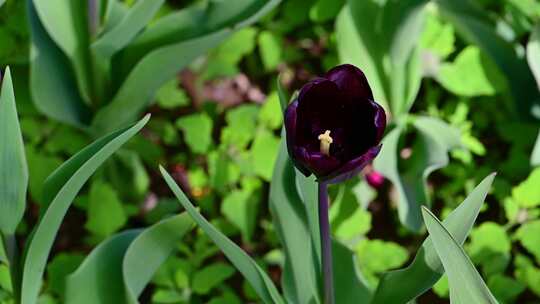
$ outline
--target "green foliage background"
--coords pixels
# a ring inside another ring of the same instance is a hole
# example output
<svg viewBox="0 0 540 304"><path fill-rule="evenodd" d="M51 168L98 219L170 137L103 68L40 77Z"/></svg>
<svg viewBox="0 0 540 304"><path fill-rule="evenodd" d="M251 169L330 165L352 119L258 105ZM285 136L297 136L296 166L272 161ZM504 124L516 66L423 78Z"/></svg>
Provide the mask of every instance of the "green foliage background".
<svg viewBox="0 0 540 304"><path fill-rule="evenodd" d="M154 115L144 131L92 178L89 186L77 197L62 226L53 250L40 303L63 303L66 276L73 272L96 244L122 229L147 226L181 210L156 170L159 164L165 166L187 194L195 201L206 218L249 253L278 283L283 256L269 214L268 189L279 148L282 119L275 77L280 73L282 83L292 92L312 77L339 63L335 27L335 22L345 0L286 0L256 24L240 30L161 87L148 111ZM539 126L537 121L517 118L511 109L509 75L504 74L483 50L462 37L455 25L430 2L419 45L423 80L411 113L443 120L461 132L462 147L451 149L449 165L429 176L427 187L433 210L443 218L490 172L498 171L492 192L464 248L500 303L537 303L540 299L540 190L539 143L532 157ZM28 84L29 36L25 12L25 1L7 0L0 10L0 66L11 65L29 169L29 193L31 201L17 234L26 235L37 220L44 200L41 187L45 178L66 159L92 141L89 135L75 128L50 120L38 112L30 99ZM412 234L400 224L397 212L398 193L388 180L381 188L372 188L360 177L330 190L333 203L330 216L334 235L354 248L361 269L368 282L375 286L382 272L407 265L424 238L424 234ZM257 302L257 296L204 233L198 229L182 238L171 258L160 268L142 297L144 303L234 303ZM540 2L533 0L477 0L478 4L496 21L497 31L504 39L517 45L517 53L527 57L534 73L538 78L540 58L539 42ZM433 289L418 299L418 303L445 303L448 296L447 280L444 276ZM10 303L10 285L7 266L0 264L0 303ZM399 142L399 156L405 160L415 157L415 134ZM163 15L196 1L171 1L158 14Z"/></svg>

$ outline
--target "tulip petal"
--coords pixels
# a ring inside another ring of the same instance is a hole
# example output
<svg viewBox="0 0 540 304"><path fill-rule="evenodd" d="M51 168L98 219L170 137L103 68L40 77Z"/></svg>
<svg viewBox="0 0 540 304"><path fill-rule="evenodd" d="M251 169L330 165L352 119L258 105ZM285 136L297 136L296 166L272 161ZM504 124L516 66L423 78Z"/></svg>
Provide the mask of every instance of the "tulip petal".
<svg viewBox="0 0 540 304"><path fill-rule="evenodd" d="M356 175L377 156L381 149L382 145L378 145L370 149L362 155L348 162L336 170L330 175L320 178L319 179L326 182L330 184L338 183L348 179Z"/></svg>
<svg viewBox="0 0 540 304"><path fill-rule="evenodd" d="M335 83L342 92L351 99L366 99L373 100L372 92L366 77L365 75L361 70L354 66L349 64L343 64L345 65L340 65L333 68L327 72L326 77L328 79Z"/></svg>

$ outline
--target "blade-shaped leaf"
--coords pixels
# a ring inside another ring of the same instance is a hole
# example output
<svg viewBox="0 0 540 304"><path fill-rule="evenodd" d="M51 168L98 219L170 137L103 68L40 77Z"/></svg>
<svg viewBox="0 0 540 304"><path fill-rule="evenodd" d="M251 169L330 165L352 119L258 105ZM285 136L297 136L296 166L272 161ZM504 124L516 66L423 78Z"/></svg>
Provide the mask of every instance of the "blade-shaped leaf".
<svg viewBox="0 0 540 304"><path fill-rule="evenodd" d="M117 52L124 48L149 22L163 4L165 0L149 0L145 1L137 1L134 6L129 9L120 21L112 28L107 31L98 39L92 43L92 48L96 55L100 56L102 61L109 62L111 57Z"/></svg>
<svg viewBox="0 0 540 304"><path fill-rule="evenodd" d="M0 109L0 213L0 232L6 235L15 233L16 228L23 216L26 204L26 193L28 185L28 171L24 149L24 145L19 124L16 107L13 86L10 71L8 67L1 82Z"/></svg>
<svg viewBox="0 0 540 304"><path fill-rule="evenodd" d="M102 134L116 128L120 125L131 122L151 101L155 93L161 86L165 82L173 77L180 70L189 64L197 57L218 44L230 34L230 30L224 30L213 34L164 47L156 50L147 55L144 59L135 66L111 102L97 113L92 125L93 132L97 134Z"/></svg>
<svg viewBox="0 0 540 304"><path fill-rule="evenodd" d="M148 28L126 49L125 56L122 60L122 65L124 73L126 69L130 69L148 53L160 47L185 41L210 34L224 28L235 29L242 27L247 26L257 20L278 4L281 0L237 0L233 2L214 1L203 3L199 3L170 14L157 20L152 26Z"/></svg>
<svg viewBox="0 0 540 304"><path fill-rule="evenodd" d="M34 1L28 0L28 16L30 24L31 34L30 69L30 88L33 101L37 108L43 113L59 121L81 128L89 124L90 121L91 111L77 90L77 84L75 80L75 76L70 69L70 63L63 53L49 36L39 18L34 7ZM40 2L47 3L45 0Z"/></svg>
<svg viewBox="0 0 540 304"><path fill-rule="evenodd" d="M396 303L407 303L423 293L433 286L440 278L444 272L441 262L434 248L430 236L423 243L416 255L412 263L406 268L385 273L381 279L372 301L373 304ZM459 244L463 244L473 225L495 177L494 173L485 178L467 197L455 210L453 210L443 222L445 226L450 232ZM399 289L394 287L400 285Z"/></svg>
<svg viewBox="0 0 540 304"><path fill-rule="evenodd" d="M535 77L538 89L540 90L540 23L534 27L534 28L529 39L527 46L527 58L529 66L532 72Z"/></svg>
<svg viewBox="0 0 540 304"><path fill-rule="evenodd" d="M177 246L179 242L187 232L193 228L193 222L187 213L183 213L164 220L163 220L142 232L131 244L128 248L122 266L122 271L129 303L138 303L137 299L154 274L160 266Z"/></svg>
<svg viewBox="0 0 540 304"><path fill-rule="evenodd" d="M89 43L89 33L87 23L87 5L85 1L72 1L56 0L42 1L30 0L29 6L33 6L42 24L48 35L63 52L68 57L75 72L76 78L80 93L84 100L90 103L91 97L90 65L88 45Z"/></svg>
<svg viewBox="0 0 540 304"><path fill-rule="evenodd" d="M193 219L206 233L223 252L225 255L244 276L254 289L264 303L284 303L281 297L273 283L266 273L239 247L230 240L213 226L198 212L175 182L173 178L168 174L164 168L160 167L160 170L166 182L177 198L182 205Z"/></svg>
<svg viewBox="0 0 540 304"><path fill-rule="evenodd" d="M370 303L372 292L367 286L367 283L358 271L358 267L353 252L342 244L334 240L332 244L333 263L334 273L334 280L336 303L345 304L357 304Z"/></svg>
<svg viewBox="0 0 540 304"><path fill-rule="evenodd" d="M49 197L46 201L50 202L33 233L32 237L28 244L23 262L22 295L21 304L33 304L37 299L45 266L57 232L64 216L76 195L85 183L103 162L139 131L150 120L148 115L132 127L116 132L96 141L71 158L53 173L50 178L45 191Z"/></svg>
<svg viewBox="0 0 540 304"><path fill-rule="evenodd" d="M435 249L439 256L443 265L449 281L450 297L452 303L461 304L477 303L480 304L498 303L494 296L493 296L471 261L464 251L448 231L429 209L422 207L422 214Z"/></svg>
<svg viewBox="0 0 540 304"><path fill-rule="evenodd" d="M285 256L282 279L285 296L288 302L295 303L320 303L315 270L318 266L313 256L311 236L307 222L306 210L295 186L295 170L289 158L284 140L282 140L279 155L274 170L270 191L269 201L274 225L282 243Z"/></svg>
<svg viewBox="0 0 540 304"><path fill-rule="evenodd" d="M67 304L88 304L97 302L106 304L119 303L126 303L126 299L125 294L122 275L123 275L121 267L127 248L140 233L140 230L130 230L113 236L100 244L90 254L74 273L67 278L66 283L66 291L65 300Z"/></svg>
<svg viewBox="0 0 540 304"><path fill-rule="evenodd" d="M185 234L194 226L189 214L183 213L161 221L143 231L139 230L134 230L118 234L110 238L96 248L92 252L82 265L67 279L66 304L87 304L95 303L96 299L100 299L100 303L138 303L137 298L148 283L157 269L176 247Z"/></svg>

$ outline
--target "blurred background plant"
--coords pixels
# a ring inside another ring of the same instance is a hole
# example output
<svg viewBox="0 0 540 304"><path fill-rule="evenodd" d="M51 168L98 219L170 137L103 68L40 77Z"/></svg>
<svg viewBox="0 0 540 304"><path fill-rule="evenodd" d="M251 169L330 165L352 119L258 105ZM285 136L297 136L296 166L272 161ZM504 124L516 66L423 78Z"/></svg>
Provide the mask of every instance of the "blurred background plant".
<svg viewBox="0 0 540 304"><path fill-rule="evenodd" d="M500 303L534 303L540 300L540 167L539 101L540 51L540 2L533 0L385 1L285 0L254 24L243 26L244 21L268 1L242 1L250 12L231 19L197 19L220 23L236 31L221 35L214 23L192 29L195 23L180 23L182 9L197 10L202 18L209 2L226 16L230 8L225 1L139 1L104 1L87 37L71 32L89 19L72 17L70 8L48 11L44 1L7 0L0 9L0 66L11 65L30 175L29 190L31 201L17 233L26 234L39 218L43 180L62 162L102 133L137 119L144 110L154 114L147 127L100 170L71 208L56 240L41 299L42 303L63 302L66 278L97 243L123 228L144 227L180 210L156 169L162 163L211 222L256 258L278 284L284 252L272 249L279 245L268 209L268 186L279 149L279 133L282 121L275 76L280 73L282 84L292 92L301 84L340 62L351 62L365 70L379 102L386 104L393 126L386 136L383 152L371 172L381 172L390 182L368 184L362 176L332 190L331 222L335 235L357 254L361 271L373 287L384 271L406 265L424 238L419 203L426 203L443 219L489 172L498 171L492 193L464 247ZM241 303L258 300L255 294L203 232L198 230L185 236L172 257L160 269L141 299L145 303ZM145 3L155 3L155 10L141 9L148 16L136 31L107 38L107 21L133 13ZM434 288L419 298L418 303L447 303L448 289L444 276ZM142 63L166 45L177 45L166 62L148 64L155 69L147 70ZM10 291L6 266L0 263L0 302L9 303ZM212 40L199 47L193 42Z"/></svg>

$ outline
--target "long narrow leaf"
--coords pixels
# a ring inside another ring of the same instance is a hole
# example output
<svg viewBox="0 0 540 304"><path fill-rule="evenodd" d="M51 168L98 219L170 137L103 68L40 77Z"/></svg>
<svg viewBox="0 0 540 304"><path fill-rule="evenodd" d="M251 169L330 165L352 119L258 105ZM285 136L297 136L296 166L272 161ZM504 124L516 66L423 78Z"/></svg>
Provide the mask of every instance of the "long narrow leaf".
<svg viewBox="0 0 540 304"><path fill-rule="evenodd" d="M468 304L472 303L483 304L487 304L498 303L494 296L493 296L471 261L459 244L455 240L450 233L435 216L427 208L423 207L422 210L423 217L435 249L439 256L446 272L448 276L451 302L457 304Z"/></svg>
<svg viewBox="0 0 540 304"><path fill-rule="evenodd" d="M61 222L73 200L84 184L103 162L139 131L150 120L148 115L132 127L114 133L95 142L70 159L56 171L51 178L53 180L52 184L59 188L39 222L28 245L25 257L23 261L22 295L21 304L34 304L38 296L41 285L41 281L48 257ZM53 191L53 186L46 191Z"/></svg>
<svg viewBox="0 0 540 304"><path fill-rule="evenodd" d="M538 89L540 90L540 22L534 28L527 44L527 58L528 64L532 72L535 77Z"/></svg>
<svg viewBox="0 0 540 304"><path fill-rule="evenodd" d="M158 88L165 82L173 77L181 69L191 63L194 59L208 50L215 46L231 33L229 30L224 30L217 33L161 48L148 54L144 59L135 66L111 102L97 113L92 125L94 134L103 134L115 129L119 126L130 122L136 118L139 114L151 101Z"/></svg>
<svg viewBox="0 0 540 304"><path fill-rule="evenodd" d="M69 61L48 34L37 14L32 0L28 0L28 16L31 33L30 68L30 87L32 99L38 110L50 117L59 121L81 128L87 126L90 122L91 111L81 96L77 88L77 84L75 75L71 70Z"/></svg>
<svg viewBox="0 0 540 304"><path fill-rule="evenodd" d="M282 140L280 151L275 167L271 185L269 201L274 225L281 240L285 257L285 262L282 279L285 296L290 303L320 303L315 270L318 266L314 261L311 236L307 222L306 211L295 186L295 170L289 158L284 140Z"/></svg>
<svg viewBox="0 0 540 304"><path fill-rule="evenodd" d="M198 212L175 182L173 178L168 174L164 168L160 167L160 170L166 182L177 198L182 205L193 219L206 233L223 252L225 255L244 276L254 289L264 303L284 303L282 298L269 277L243 250L231 241L214 227Z"/></svg>
<svg viewBox="0 0 540 304"><path fill-rule="evenodd" d="M407 303L423 293L433 286L440 278L444 272L441 262L434 248L430 236L423 243L411 264L406 268L385 273L381 279L372 301L373 304L397 303ZM443 222L445 226L450 232L459 244L463 244L473 225L477 217L481 207L494 180L495 174L493 173L485 178L467 197ZM399 285L401 288L394 288Z"/></svg>
<svg viewBox="0 0 540 304"><path fill-rule="evenodd" d="M24 146L17 114L13 86L9 68L7 68L2 81L2 86L0 98L0 206L0 232L6 235L15 233L16 228L23 216L26 204L26 193L28 185L28 170L24 150Z"/></svg>

